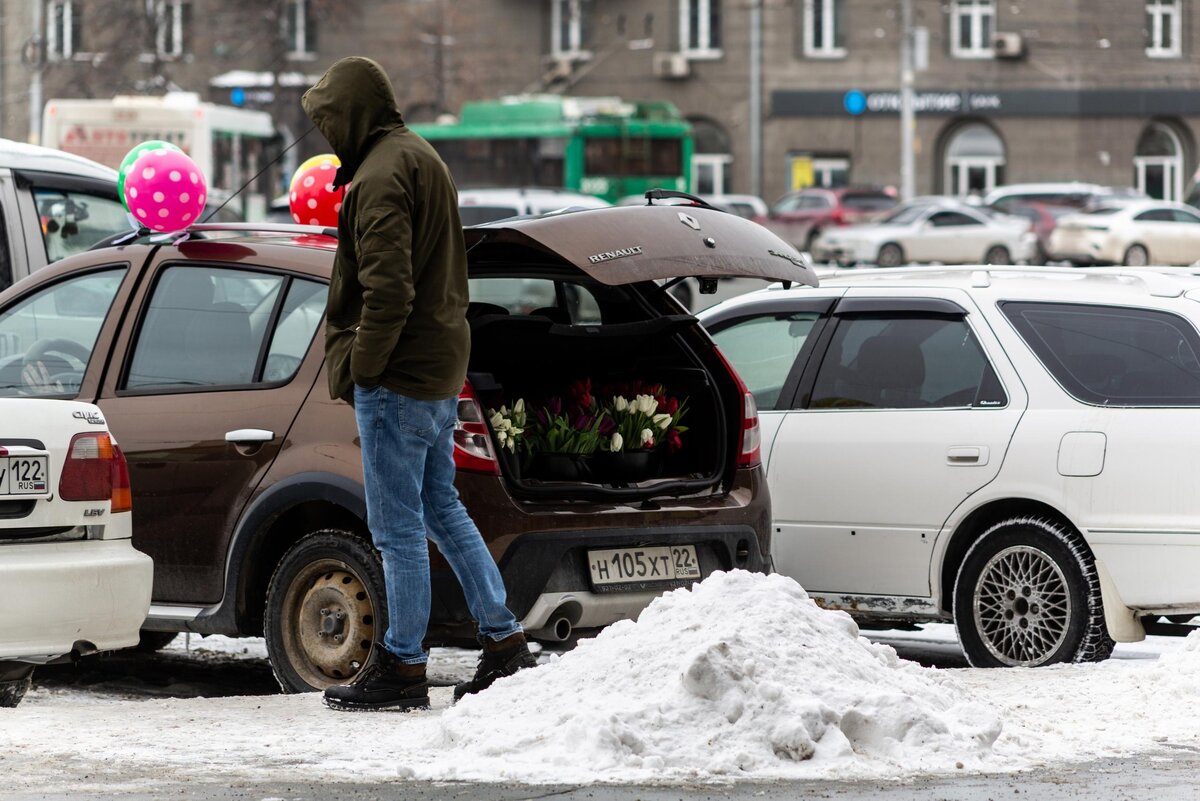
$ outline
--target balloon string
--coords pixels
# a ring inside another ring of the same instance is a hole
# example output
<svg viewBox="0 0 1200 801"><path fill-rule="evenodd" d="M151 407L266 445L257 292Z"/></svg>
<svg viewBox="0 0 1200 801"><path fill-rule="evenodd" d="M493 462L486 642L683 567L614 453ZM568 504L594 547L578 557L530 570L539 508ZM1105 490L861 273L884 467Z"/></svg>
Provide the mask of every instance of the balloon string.
<svg viewBox="0 0 1200 801"><path fill-rule="evenodd" d="M220 211L231 201L257 180L269 169L280 161L286 153L310 134L315 129L315 123L298 137L257 173L204 218L201 222L206 223L216 214Z"/></svg>

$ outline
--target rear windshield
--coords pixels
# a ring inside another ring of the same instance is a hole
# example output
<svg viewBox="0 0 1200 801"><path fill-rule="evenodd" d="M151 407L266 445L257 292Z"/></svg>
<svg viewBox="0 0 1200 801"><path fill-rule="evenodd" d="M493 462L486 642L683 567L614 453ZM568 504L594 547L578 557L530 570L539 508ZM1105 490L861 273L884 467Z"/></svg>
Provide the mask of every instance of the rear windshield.
<svg viewBox="0 0 1200 801"><path fill-rule="evenodd" d="M915 221L925 214L929 207L922 205L917 206L906 206L898 208L889 214L880 219L880 222L886 223L907 224Z"/></svg>
<svg viewBox="0 0 1200 801"><path fill-rule="evenodd" d="M843 206L850 209L872 211L887 210L897 205L897 199L883 192L871 193L847 193L843 195L841 201Z"/></svg>
<svg viewBox="0 0 1200 801"><path fill-rule="evenodd" d="M1100 405L1127 406L1200 406L1200 338L1192 325L1181 316L1159 310L1098 305L1009 302L1000 307L1033 352L1067 392L1082 402Z"/></svg>
<svg viewBox="0 0 1200 801"><path fill-rule="evenodd" d="M462 224L466 226L483 224L499 220L518 216L520 212L518 208L510 206L481 206L463 206L459 208L459 212Z"/></svg>

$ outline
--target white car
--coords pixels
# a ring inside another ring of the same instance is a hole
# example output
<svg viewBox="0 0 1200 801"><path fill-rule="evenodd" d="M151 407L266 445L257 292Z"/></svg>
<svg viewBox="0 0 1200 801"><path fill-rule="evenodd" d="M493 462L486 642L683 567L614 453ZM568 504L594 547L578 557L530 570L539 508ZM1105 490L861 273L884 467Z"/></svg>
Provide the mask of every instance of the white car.
<svg viewBox="0 0 1200 801"><path fill-rule="evenodd" d="M1033 183L1013 184L996 188L987 194L982 201L983 205L1004 211L1014 206L1033 202L1056 206L1083 207L1109 201L1116 203L1134 199L1148 199L1147 195L1135 189L1126 187L1113 187L1081 182L1043 182Z"/></svg>
<svg viewBox="0 0 1200 801"><path fill-rule="evenodd" d="M4 589L4 610L0 618L0 707L16 706L27 689L34 666L97 652L136 645L150 602L152 574L151 558L132 548L129 480L125 460L107 428L101 412L95 405L61 400L0 398L0 584Z"/></svg>
<svg viewBox="0 0 1200 801"><path fill-rule="evenodd" d="M1189 265L1200 259L1200 215L1195 208L1184 204L1161 201L1141 201L1116 205L1106 205L1061 218L1051 235L1049 243L1050 258L1080 264L1121 264L1129 266L1153 265Z"/></svg>
<svg viewBox="0 0 1200 801"><path fill-rule="evenodd" d="M812 255L815 261L832 261L842 265L873 263L881 267L896 267L906 263L941 263L946 264L979 263L1002 265L1031 260L1036 246L1036 237L1030 231L1029 222L1021 218L983 211L965 204L948 201L914 203L900 206L876 222L827 229L818 236L812 247Z"/></svg>
<svg viewBox="0 0 1200 801"><path fill-rule="evenodd" d="M591 195L557 190L533 188L483 188L460 190L458 194L459 213L464 226L483 224L513 217L536 216L571 208L601 208L613 205L602 199Z"/></svg>
<svg viewBox="0 0 1200 801"><path fill-rule="evenodd" d="M954 620L968 661L975 666L1029 666L1105 659L1116 642L1143 638L1142 617L1200 613L1200 333L1200 276L1142 269L963 267L840 272L814 288L771 288L727 301L699 315L756 400L773 512L775 570L797 579L822 605L878 622Z"/></svg>

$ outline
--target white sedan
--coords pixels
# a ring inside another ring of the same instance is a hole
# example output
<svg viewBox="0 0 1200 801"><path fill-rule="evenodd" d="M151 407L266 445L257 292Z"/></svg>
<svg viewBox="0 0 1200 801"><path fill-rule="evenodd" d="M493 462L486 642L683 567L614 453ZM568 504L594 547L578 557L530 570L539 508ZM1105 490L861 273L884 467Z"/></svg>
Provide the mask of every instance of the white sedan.
<svg viewBox="0 0 1200 801"><path fill-rule="evenodd" d="M152 559L132 547L129 475L124 457L110 434L100 409L91 404L47 399L0 398L0 586L4 586L4 612L0 617L0 707L16 706L27 689L34 666L94 652L136 645L149 608L152 580Z"/></svg>
<svg viewBox="0 0 1200 801"><path fill-rule="evenodd" d="M907 263L939 263L946 264L977 263L1001 265L1027 261L1033 256L1036 240L1026 219L991 213L962 204L917 202L899 207L874 223L827 229L814 243L811 253L816 261L833 261L841 264L874 263L881 267L895 267Z"/></svg>
<svg viewBox="0 0 1200 801"><path fill-rule="evenodd" d="M1067 260L1074 264L1175 265L1189 265L1200 259L1200 215L1195 208L1183 204L1161 201L1140 201L1116 205L1105 205L1060 219L1049 240L1050 259Z"/></svg>

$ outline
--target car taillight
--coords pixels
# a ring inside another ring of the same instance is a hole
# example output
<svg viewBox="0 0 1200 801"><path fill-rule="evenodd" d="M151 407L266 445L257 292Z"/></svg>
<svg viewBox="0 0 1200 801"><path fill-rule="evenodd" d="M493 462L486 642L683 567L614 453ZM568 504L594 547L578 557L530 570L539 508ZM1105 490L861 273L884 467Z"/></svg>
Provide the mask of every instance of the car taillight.
<svg viewBox="0 0 1200 801"><path fill-rule="evenodd" d="M59 485L59 498L68 501L91 501L110 500L112 513L131 511L131 496L129 474L126 459L107 433L82 433L74 436L69 445Z"/></svg>
<svg viewBox="0 0 1200 801"><path fill-rule="evenodd" d="M737 468L749 468L761 464L761 434L757 412L756 402L743 381L719 348L715 348L717 355L736 384L740 398L739 413L741 432L736 463Z"/></svg>
<svg viewBox="0 0 1200 801"><path fill-rule="evenodd" d="M453 454L456 468L463 471L499 475L500 471L498 462L492 450L490 439L482 408L469 382L466 382L459 397L458 406L458 422L453 436L454 448Z"/></svg>

